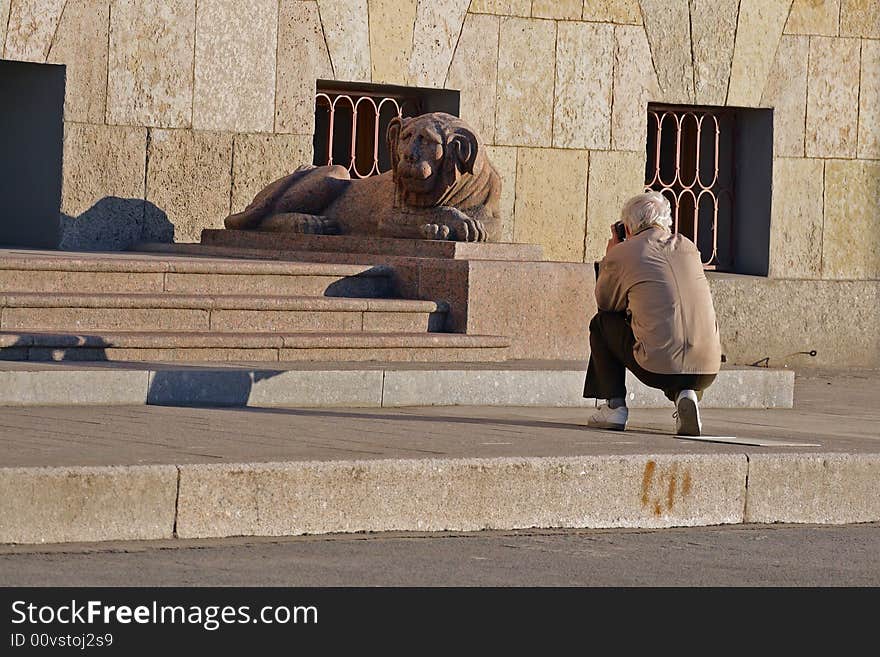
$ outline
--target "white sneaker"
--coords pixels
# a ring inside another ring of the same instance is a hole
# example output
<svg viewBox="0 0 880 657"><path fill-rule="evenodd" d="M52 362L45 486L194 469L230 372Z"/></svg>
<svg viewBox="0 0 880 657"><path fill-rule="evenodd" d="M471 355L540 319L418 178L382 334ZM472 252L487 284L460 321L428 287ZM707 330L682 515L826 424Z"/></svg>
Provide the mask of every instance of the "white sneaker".
<svg viewBox="0 0 880 657"><path fill-rule="evenodd" d="M683 390L676 396L676 410L673 415L676 420L676 435L693 436L700 436L702 427L696 393L692 390Z"/></svg>
<svg viewBox="0 0 880 657"><path fill-rule="evenodd" d="M588 426L594 428L607 429L620 431L624 431L628 418L628 408L625 406L620 406L614 409L610 408L607 404L603 404L590 418L588 422Z"/></svg>

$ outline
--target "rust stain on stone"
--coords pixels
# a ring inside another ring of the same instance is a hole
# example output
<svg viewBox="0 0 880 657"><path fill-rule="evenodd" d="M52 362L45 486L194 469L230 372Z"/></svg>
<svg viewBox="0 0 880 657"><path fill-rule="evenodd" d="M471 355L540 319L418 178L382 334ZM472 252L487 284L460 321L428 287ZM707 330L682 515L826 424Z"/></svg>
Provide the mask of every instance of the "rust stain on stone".
<svg viewBox="0 0 880 657"><path fill-rule="evenodd" d="M674 504L677 478L673 471L669 477L669 484L667 490L666 500L667 504L667 509L671 510Z"/></svg>
<svg viewBox="0 0 880 657"><path fill-rule="evenodd" d="M659 516L662 514L662 510L661 505L659 501L655 501L654 504L654 514L655 516Z"/></svg>
<svg viewBox="0 0 880 657"><path fill-rule="evenodd" d="M687 496L690 492L692 483L690 473L687 469L684 474L682 485L682 497Z"/></svg>
<svg viewBox="0 0 880 657"><path fill-rule="evenodd" d="M643 506L648 506L649 497L649 493L656 465L653 460L649 460L646 464L643 474L642 491L641 501Z"/></svg>

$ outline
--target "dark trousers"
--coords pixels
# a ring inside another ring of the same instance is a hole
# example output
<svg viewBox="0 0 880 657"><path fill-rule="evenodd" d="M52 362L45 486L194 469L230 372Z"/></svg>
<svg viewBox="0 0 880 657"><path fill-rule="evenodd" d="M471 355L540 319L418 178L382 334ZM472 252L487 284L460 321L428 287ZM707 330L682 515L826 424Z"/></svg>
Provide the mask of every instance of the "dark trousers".
<svg viewBox="0 0 880 657"><path fill-rule="evenodd" d="M628 368L641 382L650 387L662 390L668 399L673 402L680 391L689 389L696 391L699 400L702 396L702 392L715 380L716 374L660 374L647 371L638 364L634 356L635 339L631 328L623 313L600 312L595 315L590 324L590 339L591 353L586 378L583 396L587 398L608 399L626 397L625 372Z"/></svg>

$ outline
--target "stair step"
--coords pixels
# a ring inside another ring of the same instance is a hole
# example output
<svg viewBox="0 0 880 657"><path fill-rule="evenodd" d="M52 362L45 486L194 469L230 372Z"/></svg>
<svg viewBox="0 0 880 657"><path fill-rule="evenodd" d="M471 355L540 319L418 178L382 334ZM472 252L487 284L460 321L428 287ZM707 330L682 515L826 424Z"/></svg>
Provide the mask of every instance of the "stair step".
<svg viewBox="0 0 880 657"><path fill-rule="evenodd" d="M393 268L380 264L349 264L268 260L245 260L228 258L120 253L82 253L12 250L0 250L0 293L13 291L77 293L86 290L98 292L205 294L247 294L352 297L387 297L393 294Z"/></svg>
<svg viewBox="0 0 880 657"><path fill-rule="evenodd" d="M439 333L402 333L340 332L260 333L153 331L104 331L91 334L76 333L26 332L2 331L0 335L0 359L48 361L76 360L83 361L259 361L263 362L296 361L477 362L497 362L505 359L510 340L505 337Z"/></svg>
<svg viewBox="0 0 880 657"><path fill-rule="evenodd" d="M411 332L442 331L447 305L430 301L333 297L147 294L56 294L11 292L0 296L0 329L8 331L36 330L43 331L82 331L107 330L146 331L150 330L268 332L336 331Z"/></svg>

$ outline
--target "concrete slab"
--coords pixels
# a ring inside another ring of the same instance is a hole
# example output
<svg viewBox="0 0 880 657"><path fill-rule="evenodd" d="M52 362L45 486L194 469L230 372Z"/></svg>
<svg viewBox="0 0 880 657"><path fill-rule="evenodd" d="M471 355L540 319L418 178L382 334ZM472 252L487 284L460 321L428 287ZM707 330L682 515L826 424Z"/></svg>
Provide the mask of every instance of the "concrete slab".
<svg viewBox="0 0 880 657"><path fill-rule="evenodd" d="M585 372L581 370L557 371L535 370L528 371L494 370L389 370L385 372L382 402L383 407L399 407L433 405L529 406L590 407L595 406L595 399L583 399L582 394Z"/></svg>
<svg viewBox="0 0 880 657"><path fill-rule="evenodd" d="M0 468L0 543L32 543L169 538L173 536L176 507L178 473L175 465L149 466L51 468Z"/></svg>
<svg viewBox="0 0 880 657"><path fill-rule="evenodd" d="M0 405L6 406L104 404L141 404L146 397L150 372L120 369L116 370L46 369L37 371L11 370L3 368L0 372Z"/></svg>
<svg viewBox="0 0 880 657"><path fill-rule="evenodd" d="M0 542L22 543L329 532L547 527L648 527L755 522L847 523L880 521L880 441L876 392L879 372L798 376L798 401L793 409L704 409L703 422L706 435L735 436L750 445L681 440L673 435L671 409L632 408L625 433L586 429L588 408L515 407L299 408L186 408L143 405L6 407L0 420L0 516ZM324 370L314 368L277 376L323 376ZM248 368L228 365L224 372L249 376ZM375 377L388 375L382 368L363 369ZM363 371L349 369L355 380Z"/></svg>
<svg viewBox="0 0 880 657"><path fill-rule="evenodd" d="M445 459L340 461L321 463L199 465L182 467L177 530L180 538L401 530L426 531L545 527L657 527L711 525L742 522L747 462L743 455L696 455L683 457L651 457L508 459Z"/></svg>
<svg viewBox="0 0 880 657"><path fill-rule="evenodd" d="M146 397L146 404L164 405L276 406L325 407L341 406L377 407L382 405L382 370L347 370L259 370L227 369L222 370L164 370L149 372L149 390Z"/></svg>
<svg viewBox="0 0 880 657"><path fill-rule="evenodd" d="M382 362L312 363L306 361L239 364L229 363L158 364L154 363L84 363L30 364L0 362L0 406L68 404L131 404L322 407L491 406L563 407L594 407L597 401L581 397L587 364L574 361L541 361L485 363L394 363ZM791 408L793 398L794 371L759 368L733 368L722 371L703 399L702 408ZM663 395L628 376L629 405L634 408L672 408Z"/></svg>
<svg viewBox="0 0 880 657"><path fill-rule="evenodd" d="M734 368L724 369L709 388L705 392L700 406L707 408L792 408L793 402L795 372L791 370L762 368ZM629 396L627 402L628 406L649 408L660 407L669 407L670 403L661 391L646 386L636 379L628 370L626 383Z"/></svg>
<svg viewBox="0 0 880 657"><path fill-rule="evenodd" d="M745 516L746 522L772 523L779 522L839 524L876 521L880 516L880 454L855 454L828 453L807 455L775 454L750 455L748 503Z"/></svg>

